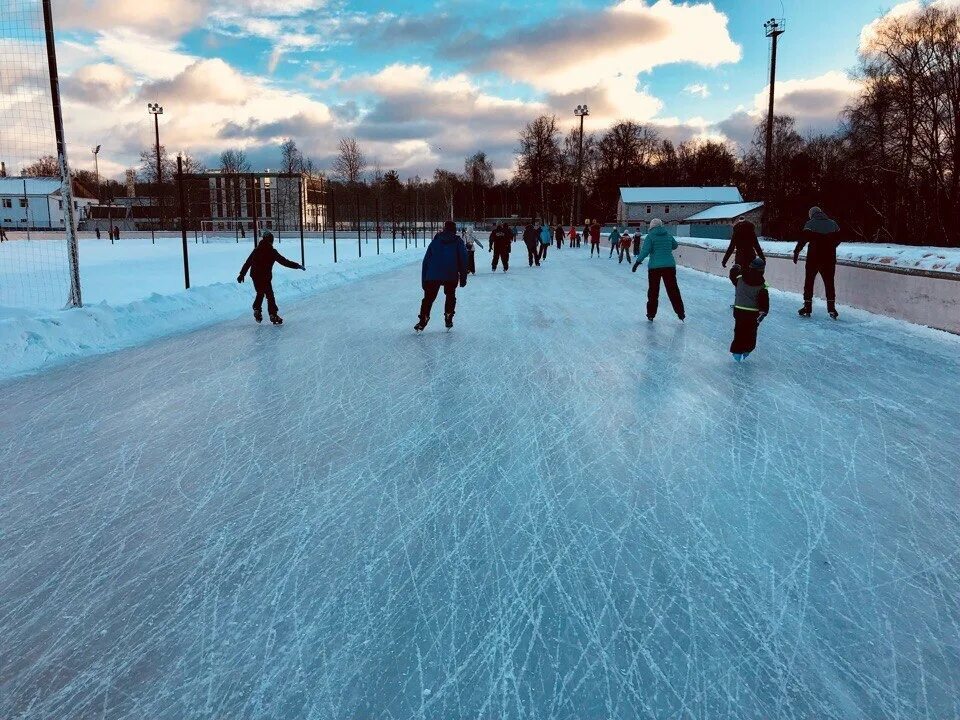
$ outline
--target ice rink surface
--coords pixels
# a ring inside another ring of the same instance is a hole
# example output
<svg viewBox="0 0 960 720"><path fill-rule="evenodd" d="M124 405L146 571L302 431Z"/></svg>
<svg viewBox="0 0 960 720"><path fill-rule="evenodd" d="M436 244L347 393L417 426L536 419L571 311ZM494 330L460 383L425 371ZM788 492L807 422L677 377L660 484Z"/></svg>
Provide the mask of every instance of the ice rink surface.
<svg viewBox="0 0 960 720"><path fill-rule="evenodd" d="M0 387L0 718L395 718L946 718L960 715L960 347L955 339L845 310L840 321L796 318L797 298L772 295L773 314L761 328L759 351L740 367L730 360L732 286L722 279L680 271L689 320L682 326L664 303L654 324L643 320L644 276L566 248L532 271L515 249L511 273L492 276L481 251L481 272L462 293L455 331L444 333L439 303L425 335L412 334L419 299L418 268L410 266L284 307L285 327L257 326L248 318L70 366Z"/></svg>

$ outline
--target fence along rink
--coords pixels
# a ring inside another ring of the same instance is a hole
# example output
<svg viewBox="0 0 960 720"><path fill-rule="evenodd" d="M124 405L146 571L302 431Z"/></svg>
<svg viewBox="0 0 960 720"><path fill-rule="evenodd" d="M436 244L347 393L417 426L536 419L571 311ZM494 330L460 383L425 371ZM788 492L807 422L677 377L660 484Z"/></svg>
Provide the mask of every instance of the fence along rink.
<svg viewBox="0 0 960 720"><path fill-rule="evenodd" d="M79 278L69 256L76 251L73 185L66 181L66 153L62 141L59 147L51 73L56 64L48 55L48 32L52 34L49 0L6 0L0 16L0 163L0 225L6 238L0 245L0 306L49 308L80 304Z"/></svg>

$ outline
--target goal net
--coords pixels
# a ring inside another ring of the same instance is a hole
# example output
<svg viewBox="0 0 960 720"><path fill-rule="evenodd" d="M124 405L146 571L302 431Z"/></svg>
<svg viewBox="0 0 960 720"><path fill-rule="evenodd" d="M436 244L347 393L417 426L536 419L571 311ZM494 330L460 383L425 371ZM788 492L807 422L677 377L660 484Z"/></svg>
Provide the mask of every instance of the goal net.
<svg viewBox="0 0 960 720"><path fill-rule="evenodd" d="M78 218L92 202L88 191L79 189L76 182L65 187L57 146L42 0L5 0L0 17L0 231L0 306L54 308L62 307L71 300L71 277L67 231L70 219L67 205L71 202ZM71 200L68 190L76 193L77 197Z"/></svg>

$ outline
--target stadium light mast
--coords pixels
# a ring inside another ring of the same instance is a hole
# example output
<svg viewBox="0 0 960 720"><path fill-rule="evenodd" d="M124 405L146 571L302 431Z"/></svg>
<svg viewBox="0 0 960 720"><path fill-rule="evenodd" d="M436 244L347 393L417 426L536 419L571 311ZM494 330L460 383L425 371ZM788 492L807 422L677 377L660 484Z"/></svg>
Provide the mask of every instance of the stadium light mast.
<svg viewBox="0 0 960 720"><path fill-rule="evenodd" d="M101 201L100 182L98 164L98 155L101 149L101 145L97 145L92 151L94 157L95 163L95 173L97 189L97 199L99 205Z"/></svg>
<svg viewBox="0 0 960 720"><path fill-rule="evenodd" d="M163 218L162 185L162 170L159 133L159 116L163 114L164 110L162 106L158 103L148 103L148 113L153 115L155 123L156 161L157 165L157 191L159 222L160 227L162 230Z"/></svg>
<svg viewBox="0 0 960 720"><path fill-rule="evenodd" d="M583 156L584 132L584 118L589 115L589 109L587 105L583 104L576 107L573 114L580 119L579 149L578 154L577 179L574 198L571 210L571 227L573 227L578 215L579 206L582 202L582 178Z"/></svg>
<svg viewBox="0 0 960 720"><path fill-rule="evenodd" d="M771 18L764 23L765 35L772 40L770 68L769 97L766 133L764 179L764 202L761 226L762 233L767 234L769 230L769 223L771 203L773 196L771 186L773 151L775 86L778 39L785 31L785 20Z"/></svg>

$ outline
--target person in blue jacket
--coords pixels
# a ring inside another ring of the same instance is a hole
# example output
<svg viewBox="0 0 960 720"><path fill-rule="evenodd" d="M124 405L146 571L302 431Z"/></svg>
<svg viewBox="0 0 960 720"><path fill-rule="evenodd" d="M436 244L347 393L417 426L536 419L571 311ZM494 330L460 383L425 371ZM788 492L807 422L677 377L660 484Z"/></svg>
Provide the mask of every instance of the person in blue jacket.
<svg viewBox="0 0 960 720"><path fill-rule="evenodd" d="M456 234L456 224L452 221L446 221L443 230L434 237L427 249L422 264L422 285L424 297L421 303L419 320L414 329L418 332L422 332L428 324L432 307L442 286L445 296L444 314L446 327L452 328L456 305L456 292L458 284L462 289L467 283L467 251L463 239Z"/></svg>
<svg viewBox="0 0 960 720"><path fill-rule="evenodd" d="M650 228L644 240L640 253L637 257L632 269L634 273L647 257L649 257L647 316L649 321L653 321L657 313L658 307L660 284L662 280L674 310L681 322L685 320L685 310L681 294L677 283L676 264L673 252L678 246L677 242L669 233L659 218L654 218L650 223Z"/></svg>
<svg viewBox="0 0 960 720"><path fill-rule="evenodd" d="M621 235L619 231L618 227L614 226L609 236L610 248L610 253L607 259L611 258L614 253L619 247L620 239Z"/></svg>
<svg viewBox="0 0 960 720"><path fill-rule="evenodd" d="M549 224L543 224L540 229L540 250L539 255L540 259L545 260L547 257L547 251L553 241L553 234Z"/></svg>

